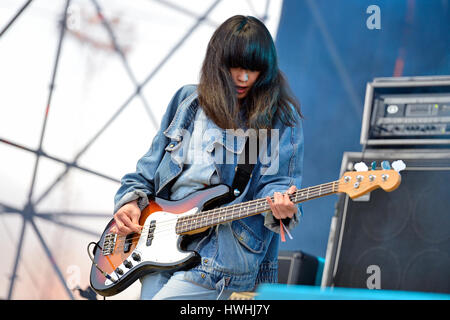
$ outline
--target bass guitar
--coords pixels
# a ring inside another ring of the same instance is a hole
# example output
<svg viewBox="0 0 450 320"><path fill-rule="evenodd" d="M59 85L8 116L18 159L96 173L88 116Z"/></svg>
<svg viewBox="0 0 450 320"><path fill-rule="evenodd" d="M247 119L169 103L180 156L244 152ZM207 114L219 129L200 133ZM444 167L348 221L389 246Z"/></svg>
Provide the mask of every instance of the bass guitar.
<svg viewBox="0 0 450 320"><path fill-rule="evenodd" d="M115 225L114 218L108 223L99 241L90 243L88 250L92 263L90 278L91 287L99 294L103 296L111 296L123 291L139 278L148 273L164 270L174 270L190 268L200 262L200 257L197 252L184 250L183 241L186 235L191 235L203 232L216 225L262 213L271 210L266 198L257 199L227 206L220 206L229 202L231 191L227 185L219 184L196 192L183 199L176 201L171 201L156 197L149 200L149 205L142 211L139 223L143 228L139 234L133 233L126 236L121 236L111 232L111 228ZM395 190L401 184L401 177L399 171L406 167L401 160L392 163L393 169L358 171L347 171L339 180L298 190L289 196L293 203L298 203L337 193L346 193L350 198L354 199L367 193L377 188L381 188L388 192ZM89 250L91 245L95 245L92 256Z"/></svg>

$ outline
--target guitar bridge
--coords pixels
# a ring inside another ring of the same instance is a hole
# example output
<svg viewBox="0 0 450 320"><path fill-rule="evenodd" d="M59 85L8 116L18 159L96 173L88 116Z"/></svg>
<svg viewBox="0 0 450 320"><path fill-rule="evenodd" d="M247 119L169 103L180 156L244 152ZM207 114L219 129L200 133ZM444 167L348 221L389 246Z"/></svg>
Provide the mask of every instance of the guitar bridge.
<svg viewBox="0 0 450 320"><path fill-rule="evenodd" d="M107 234L104 239L102 252L104 256L109 255L113 253L117 237L117 234L111 233L109 234Z"/></svg>

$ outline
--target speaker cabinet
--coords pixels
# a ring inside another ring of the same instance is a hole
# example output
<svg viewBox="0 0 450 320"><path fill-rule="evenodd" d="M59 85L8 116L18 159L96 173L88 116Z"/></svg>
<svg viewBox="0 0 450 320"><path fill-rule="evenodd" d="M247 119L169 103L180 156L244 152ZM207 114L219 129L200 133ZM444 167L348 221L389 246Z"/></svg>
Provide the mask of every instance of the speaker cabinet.
<svg viewBox="0 0 450 320"><path fill-rule="evenodd" d="M379 188L358 199L353 200L344 194L339 196L334 217L332 219L322 282L323 287L344 287L446 293L450 292L450 150L439 149L401 150L384 150L376 149L360 153L348 152L344 153L341 170L341 175L346 171L350 171L357 162L364 161L369 167L373 160L379 164L384 160L392 161L403 160L407 167L401 174L402 182L396 190L388 193Z"/></svg>
<svg viewBox="0 0 450 320"><path fill-rule="evenodd" d="M317 273L319 270L319 262L318 258L309 254L299 251L280 250L278 257L278 283L287 284L315 285Z"/></svg>

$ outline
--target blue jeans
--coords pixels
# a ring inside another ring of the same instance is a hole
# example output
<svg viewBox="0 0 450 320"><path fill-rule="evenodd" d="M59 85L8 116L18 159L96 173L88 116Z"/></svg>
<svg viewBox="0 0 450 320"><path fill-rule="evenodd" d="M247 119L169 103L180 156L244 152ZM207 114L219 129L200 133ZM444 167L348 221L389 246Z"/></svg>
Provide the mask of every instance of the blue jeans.
<svg viewBox="0 0 450 320"><path fill-rule="evenodd" d="M222 300L227 300L233 291L223 289L219 292L216 290L209 289L193 283L184 279L184 271L179 271L172 274L171 272L162 272L154 274L150 274L145 276L140 279L142 285L141 292L141 300Z"/></svg>

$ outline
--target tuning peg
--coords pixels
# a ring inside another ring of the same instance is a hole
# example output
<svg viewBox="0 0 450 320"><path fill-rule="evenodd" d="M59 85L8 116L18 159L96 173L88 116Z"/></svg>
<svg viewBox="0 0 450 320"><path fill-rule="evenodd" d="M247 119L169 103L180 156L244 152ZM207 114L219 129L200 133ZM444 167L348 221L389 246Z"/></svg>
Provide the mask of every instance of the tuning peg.
<svg viewBox="0 0 450 320"><path fill-rule="evenodd" d="M377 163L378 162L375 161L371 162L371 170L376 170Z"/></svg>
<svg viewBox="0 0 450 320"><path fill-rule="evenodd" d="M368 171L368 169L367 165L363 162L360 162L354 165L354 169L358 172Z"/></svg>
<svg viewBox="0 0 450 320"><path fill-rule="evenodd" d="M388 161L384 160L386 161L382 161L381 165L384 170L390 170L391 168L391 167Z"/></svg>
<svg viewBox="0 0 450 320"><path fill-rule="evenodd" d="M405 169L406 168L406 164L401 160L397 160L392 163L392 165L393 169L398 172L399 172Z"/></svg>

